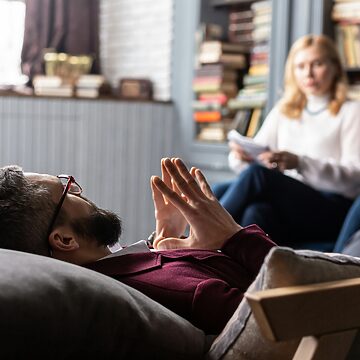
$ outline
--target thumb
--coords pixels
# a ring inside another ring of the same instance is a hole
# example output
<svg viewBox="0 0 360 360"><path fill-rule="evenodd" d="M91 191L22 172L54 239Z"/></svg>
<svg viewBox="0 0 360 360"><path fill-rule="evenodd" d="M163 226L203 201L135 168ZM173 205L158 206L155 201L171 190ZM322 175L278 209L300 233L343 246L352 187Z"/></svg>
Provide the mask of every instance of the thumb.
<svg viewBox="0 0 360 360"><path fill-rule="evenodd" d="M188 248L187 239L187 238L182 239L178 238L161 238L155 240L153 246L156 250L168 250L175 249Z"/></svg>

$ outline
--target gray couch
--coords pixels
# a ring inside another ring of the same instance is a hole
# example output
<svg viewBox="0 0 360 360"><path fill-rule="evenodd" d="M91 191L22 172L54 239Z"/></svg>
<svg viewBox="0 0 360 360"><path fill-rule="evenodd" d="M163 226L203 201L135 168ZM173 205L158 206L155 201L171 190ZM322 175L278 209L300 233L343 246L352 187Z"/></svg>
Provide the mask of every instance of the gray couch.
<svg viewBox="0 0 360 360"><path fill-rule="evenodd" d="M277 359L292 359L300 339L277 342L267 340L259 329L247 301L242 302L223 331L216 339L209 337L185 320L135 290L112 279L84 268L44 257L8 250L0 250L0 323L1 359L28 359L37 358L60 359L180 359L238 359ZM328 281L360 277L360 259L343 256L331 256L309 251L295 251L285 248L273 248L267 257L258 276L250 288L249 292L286 286L319 283Z"/></svg>

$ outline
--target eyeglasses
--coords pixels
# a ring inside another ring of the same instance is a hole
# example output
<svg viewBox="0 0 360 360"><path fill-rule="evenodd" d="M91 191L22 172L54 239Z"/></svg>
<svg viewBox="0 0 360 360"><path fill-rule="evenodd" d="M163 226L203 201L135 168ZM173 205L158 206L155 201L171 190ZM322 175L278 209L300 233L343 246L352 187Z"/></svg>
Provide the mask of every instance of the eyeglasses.
<svg viewBox="0 0 360 360"><path fill-rule="evenodd" d="M47 238L48 238L52 231L54 225L62 207L62 206L67 194L79 195L82 193L82 189L80 185L76 182L74 177L70 175L66 175L62 174L56 177L60 179L62 186L63 184L63 192L59 202L56 207L52 218L50 224L48 231Z"/></svg>

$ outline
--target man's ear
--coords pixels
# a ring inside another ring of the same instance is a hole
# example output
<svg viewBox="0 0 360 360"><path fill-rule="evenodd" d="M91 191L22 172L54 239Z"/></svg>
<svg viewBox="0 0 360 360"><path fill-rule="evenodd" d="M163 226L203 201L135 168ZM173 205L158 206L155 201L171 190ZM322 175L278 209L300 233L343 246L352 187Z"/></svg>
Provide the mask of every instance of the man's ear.
<svg viewBox="0 0 360 360"><path fill-rule="evenodd" d="M77 240L77 238L73 231L69 229L70 228L64 226L60 226L60 227L55 228L51 233L49 237L49 244L53 251L67 252L77 250L80 246Z"/></svg>

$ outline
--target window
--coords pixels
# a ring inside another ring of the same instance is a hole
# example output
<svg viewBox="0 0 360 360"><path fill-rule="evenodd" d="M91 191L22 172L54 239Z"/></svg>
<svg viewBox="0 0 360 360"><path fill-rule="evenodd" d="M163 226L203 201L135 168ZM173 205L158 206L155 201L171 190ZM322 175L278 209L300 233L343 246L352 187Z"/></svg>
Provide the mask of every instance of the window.
<svg viewBox="0 0 360 360"><path fill-rule="evenodd" d="M28 80L26 76L22 75L20 66L21 60L21 53L23 41L25 16L25 4L23 1L9 0L0 0L0 79L0 86L9 85L19 85L24 83Z"/></svg>

